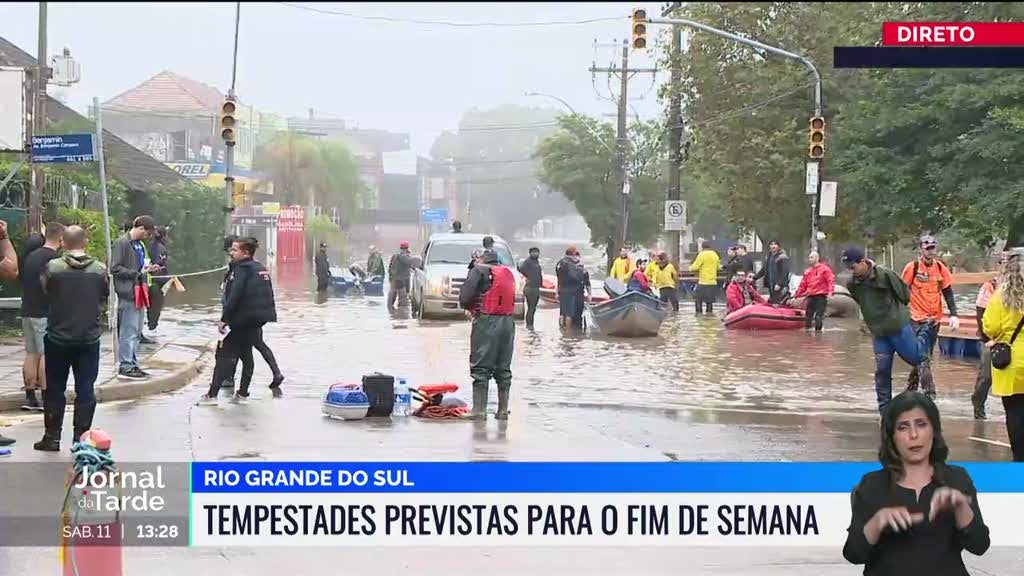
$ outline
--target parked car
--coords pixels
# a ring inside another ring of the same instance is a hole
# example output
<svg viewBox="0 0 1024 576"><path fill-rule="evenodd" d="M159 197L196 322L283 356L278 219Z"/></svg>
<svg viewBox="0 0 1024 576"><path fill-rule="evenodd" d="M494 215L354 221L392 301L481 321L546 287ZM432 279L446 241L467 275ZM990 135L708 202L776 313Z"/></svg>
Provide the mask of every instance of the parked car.
<svg viewBox="0 0 1024 576"><path fill-rule="evenodd" d="M459 303L460 288L465 281L474 250L482 248L483 234L456 233L432 234L423 250L419 266L411 272L410 296L413 313L419 318L438 318L463 316L464 312ZM509 246L502 238L491 234L495 241L494 248L501 263L511 268L516 281L516 292L514 313L516 318L525 317L525 304L522 291L525 280L516 269L517 263Z"/></svg>

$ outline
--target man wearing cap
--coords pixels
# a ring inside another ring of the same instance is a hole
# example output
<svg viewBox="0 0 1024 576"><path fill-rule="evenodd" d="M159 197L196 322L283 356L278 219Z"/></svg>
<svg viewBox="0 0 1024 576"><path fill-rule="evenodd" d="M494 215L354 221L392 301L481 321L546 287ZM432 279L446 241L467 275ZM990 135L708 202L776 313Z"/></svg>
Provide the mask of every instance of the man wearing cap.
<svg viewBox="0 0 1024 576"><path fill-rule="evenodd" d="M326 242L321 242L315 258L315 273L317 281L317 292L322 293L327 291L331 277L329 260L327 254L327 250L328 246Z"/></svg>
<svg viewBox="0 0 1024 576"><path fill-rule="evenodd" d="M915 328L927 322L931 332L932 344L925 359L920 366L912 369L908 379L908 390L918 390L919 383L926 394L934 398L936 394L935 386L930 364L930 359L938 333L939 323L942 319L943 310L942 303L944 298L950 315L949 323L950 329L956 331L959 325L952 284L952 276L948 267L936 257L937 242L934 236L926 234L920 238L920 257L904 267L901 277L910 289L910 312Z"/></svg>
<svg viewBox="0 0 1024 576"><path fill-rule="evenodd" d="M369 278L385 276L385 269L382 257L374 244L368 247L370 252L367 262L367 266L366 271Z"/></svg>
<svg viewBox="0 0 1024 576"><path fill-rule="evenodd" d="M390 279L390 288L387 305L389 310L394 310L396 299L402 307L407 302L411 276L411 270L414 264L409 248L409 241L401 241L400 246L400 251L392 256L389 263L388 275Z"/></svg>
<svg viewBox="0 0 1024 576"><path fill-rule="evenodd" d="M883 413L892 396L892 371L894 356L898 353L910 366L917 366L926 358L933 343L930 322L926 321L916 328L912 322L908 304L910 300L910 292L907 286L895 272L868 260L862 248L852 247L843 251L842 262L854 274L846 287L860 306L863 318L872 335L876 367L874 379L879 412Z"/></svg>

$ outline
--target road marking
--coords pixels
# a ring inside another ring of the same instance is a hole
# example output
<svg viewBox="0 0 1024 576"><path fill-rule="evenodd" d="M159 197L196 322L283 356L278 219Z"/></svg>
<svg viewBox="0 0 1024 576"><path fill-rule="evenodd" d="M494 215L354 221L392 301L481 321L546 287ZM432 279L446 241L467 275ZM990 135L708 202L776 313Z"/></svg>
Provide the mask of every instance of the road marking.
<svg viewBox="0 0 1024 576"><path fill-rule="evenodd" d="M972 436L968 439L980 442L985 443L996 445L1008 448L1011 448L1011 445L1007 443Z"/></svg>

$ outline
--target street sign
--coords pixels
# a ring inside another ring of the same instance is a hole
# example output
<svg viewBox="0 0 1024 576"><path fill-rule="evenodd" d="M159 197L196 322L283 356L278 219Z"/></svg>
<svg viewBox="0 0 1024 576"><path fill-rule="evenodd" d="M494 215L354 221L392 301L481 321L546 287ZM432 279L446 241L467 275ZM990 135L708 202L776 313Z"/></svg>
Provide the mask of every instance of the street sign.
<svg viewBox="0 0 1024 576"><path fill-rule="evenodd" d="M823 181L821 184L821 194L819 210L819 216L825 216L834 217L836 213L837 195L837 182L831 181Z"/></svg>
<svg viewBox="0 0 1024 576"><path fill-rule="evenodd" d="M94 161L93 134L70 134L68 135L52 135L32 137L32 163L49 163L90 162Z"/></svg>
<svg viewBox="0 0 1024 576"><path fill-rule="evenodd" d="M665 224L664 229L668 231L681 231L685 229L686 225L686 202L681 200L669 200L665 202L664 219Z"/></svg>
<svg viewBox="0 0 1024 576"><path fill-rule="evenodd" d="M808 162L806 169L806 184L805 195L816 195L819 179L818 162Z"/></svg>
<svg viewBox="0 0 1024 576"><path fill-rule="evenodd" d="M421 224L440 224L448 222L448 212L447 208L421 208L420 219Z"/></svg>

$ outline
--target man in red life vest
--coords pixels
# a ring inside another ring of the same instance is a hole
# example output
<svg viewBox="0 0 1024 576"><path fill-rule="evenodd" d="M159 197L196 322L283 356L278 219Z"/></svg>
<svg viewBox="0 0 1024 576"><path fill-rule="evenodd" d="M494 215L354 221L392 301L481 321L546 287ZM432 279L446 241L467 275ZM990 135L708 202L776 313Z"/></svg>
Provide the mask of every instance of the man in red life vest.
<svg viewBox="0 0 1024 576"><path fill-rule="evenodd" d="M511 269L501 264L494 250L486 250L477 265L472 268L460 290L460 305L472 318L470 370L473 381L473 408L469 418L476 420L485 420L490 378L496 380L498 391L498 406L495 416L496 420L507 420L509 396L512 380L511 363L513 356L515 331L514 314L516 283Z"/></svg>
<svg viewBox="0 0 1024 576"><path fill-rule="evenodd" d="M631 274L627 286L627 291L635 291L650 295L651 291L649 281L641 268L637 267Z"/></svg>
<svg viewBox="0 0 1024 576"><path fill-rule="evenodd" d="M753 274L749 275L741 269L736 271L732 281L726 289L727 313L731 313L749 304L755 303L762 304L768 304L767 300L758 292L753 284Z"/></svg>

